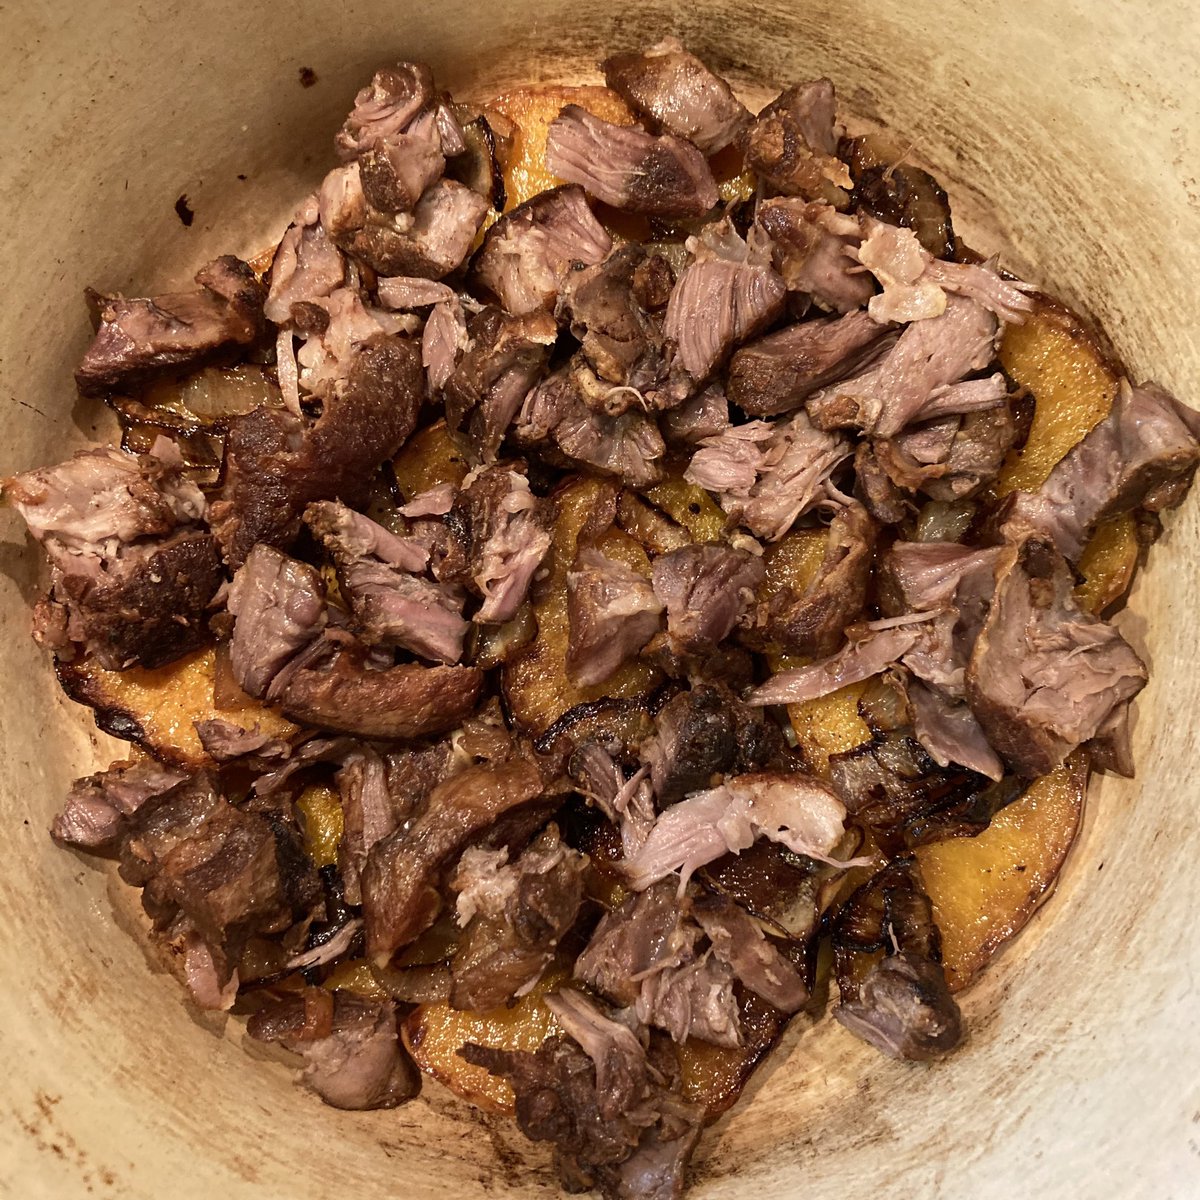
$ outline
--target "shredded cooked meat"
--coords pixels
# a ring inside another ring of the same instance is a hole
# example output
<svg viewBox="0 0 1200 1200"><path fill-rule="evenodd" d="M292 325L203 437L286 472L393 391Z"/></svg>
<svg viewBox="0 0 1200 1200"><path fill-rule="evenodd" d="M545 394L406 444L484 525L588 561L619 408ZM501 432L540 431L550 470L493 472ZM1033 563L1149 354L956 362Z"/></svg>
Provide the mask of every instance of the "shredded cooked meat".
<svg viewBox="0 0 1200 1200"><path fill-rule="evenodd" d="M506 1082L522 1132L552 1145L563 1187L620 1200L679 1200L701 1128L726 1109L795 1013L815 1014L820 962L832 960L840 1025L893 1059L933 1060L963 1041L961 942L984 963L1054 880L1043 872L1009 913L1037 821L1056 819L1041 793L1072 779L1075 821L1088 768L1132 775L1131 706L1149 671L1115 621L1139 561L1200 466L1200 415L1151 381L1133 387L1082 328L1062 337L1063 309L960 240L942 187L881 134L844 137L831 81L792 84L755 116L713 68L670 38L604 59L604 107L546 106L552 87L478 106L456 103L420 62L380 68L335 136L336 164L293 212L262 272L229 255L208 263L189 289L140 299L89 292L96 332L75 373L80 392L112 405L124 437L0 481L48 566L31 624L69 694L95 707L98 727L141 748L73 783L49 830L58 844L114 858L196 1007L247 1019L248 1035L298 1056L304 1086L342 1110L389 1108L414 1099L425 1071L474 1101L485 1070ZM1110 394L1045 349L1045 329L1095 359ZM937 843L971 837L971 885ZM1001 838L978 837L1020 799L1030 811Z"/></svg>

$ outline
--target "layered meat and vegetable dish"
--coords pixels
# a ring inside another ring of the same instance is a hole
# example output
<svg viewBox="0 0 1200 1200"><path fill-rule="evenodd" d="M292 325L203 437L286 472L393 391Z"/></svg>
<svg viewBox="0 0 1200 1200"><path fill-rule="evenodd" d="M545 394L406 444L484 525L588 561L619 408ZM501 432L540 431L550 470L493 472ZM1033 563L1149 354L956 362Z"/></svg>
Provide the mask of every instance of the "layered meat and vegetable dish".
<svg viewBox="0 0 1200 1200"><path fill-rule="evenodd" d="M831 1014L851 1034L897 1059L946 1056L966 1035L957 998L1052 887L1076 831L1089 770L1131 773L1130 703L1148 679L1144 661L1110 620L1200 460L1200 416L1153 383L1132 384L1084 322L959 239L944 190L883 134L846 134L829 80L793 84L754 116L721 78L670 39L602 63L606 87L530 87L479 105L455 102L418 62L380 69L335 137L336 164L261 260L215 259L186 290L144 299L90 292L97 332L75 378L119 415L124 439L5 480L3 491L45 553L50 581L33 623L68 695L94 708L99 728L135 744L128 759L75 783L52 827L58 842L115 858L196 1006L246 1016L249 1035L298 1055L304 1083L331 1106L372 1110L413 1101L426 1075L552 1146L564 1187L626 1198L679 1196L702 1128L730 1106L792 1017Z"/></svg>

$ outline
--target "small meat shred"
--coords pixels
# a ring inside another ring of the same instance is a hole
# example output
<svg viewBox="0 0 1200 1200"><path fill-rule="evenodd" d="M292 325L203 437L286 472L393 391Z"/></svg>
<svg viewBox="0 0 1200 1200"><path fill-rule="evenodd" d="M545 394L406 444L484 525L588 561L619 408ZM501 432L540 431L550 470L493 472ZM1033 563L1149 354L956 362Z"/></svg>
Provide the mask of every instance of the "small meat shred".
<svg viewBox="0 0 1200 1200"><path fill-rule="evenodd" d="M683 653L711 653L729 634L750 605L765 573L762 560L747 550L739 550L720 543L691 545L655 558L652 570L654 592L666 610L668 635Z"/></svg>

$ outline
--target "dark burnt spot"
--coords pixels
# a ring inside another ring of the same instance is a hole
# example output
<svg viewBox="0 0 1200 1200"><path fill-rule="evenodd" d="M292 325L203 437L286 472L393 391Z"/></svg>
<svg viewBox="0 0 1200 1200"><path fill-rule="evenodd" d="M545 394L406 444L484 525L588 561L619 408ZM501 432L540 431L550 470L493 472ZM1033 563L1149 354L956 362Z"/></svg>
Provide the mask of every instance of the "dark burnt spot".
<svg viewBox="0 0 1200 1200"><path fill-rule="evenodd" d="M315 85L318 81L318 74L310 67L304 66L299 68L298 75L300 85L305 88L309 88Z"/></svg>
<svg viewBox="0 0 1200 1200"><path fill-rule="evenodd" d="M235 177L240 181L245 181L249 178L245 173L240 173Z"/></svg>
<svg viewBox="0 0 1200 1200"><path fill-rule="evenodd" d="M176 201L174 205L175 212L182 224L186 227L190 227L193 223L195 214L189 203L188 198L186 194L181 194Z"/></svg>

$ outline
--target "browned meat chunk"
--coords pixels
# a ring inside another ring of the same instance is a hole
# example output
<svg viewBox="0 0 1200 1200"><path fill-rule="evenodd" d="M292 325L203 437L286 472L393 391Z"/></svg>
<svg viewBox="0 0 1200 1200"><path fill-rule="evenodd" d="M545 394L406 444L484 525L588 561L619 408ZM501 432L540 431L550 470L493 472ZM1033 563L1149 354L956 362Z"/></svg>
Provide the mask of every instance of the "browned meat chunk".
<svg viewBox="0 0 1200 1200"><path fill-rule="evenodd" d="M789 290L808 295L818 307L840 313L847 313L866 305L875 290L870 275L859 267L856 254L861 238L859 222L854 217L839 213L829 204L783 197L768 200L759 205L756 222L771 240L773 264Z"/></svg>
<svg viewBox="0 0 1200 1200"><path fill-rule="evenodd" d="M546 167L556 176L581 185L590 194L614 207L655 217L680 219L705 216L719 200L716 184L703 154L691 143L671 135L654 136L635 127L610 124L576 105L567 105L550 126L545 153Z"/></svg>
<svg viewBox="0 0 1200 1200"><path fill-rule="evenodd" d="M968 373L986 368L994 359L999 322L986 307L964 297L950 296L942 315L908 324L890 351L876 364L858 376L833 385L809 397L805 404L815 424L822 428L854 427L886 437L894 436L919 415L936 392L962 379Z"/></svg>
<svg viewBox="0 0 1200 1200"><path fill-rule="evenodd" d="M645 487L661 479L665 444L653 419L638 407L629 407L627 390L600 381L585 363L578 359L550 376L527 396L514 433L518 443L559 466L570 467L580 464L617 477L633 487ZM617 410L615 414L605 410L610 405Z"/></svg>
<svg viewBox="0 0 1200 1200"><path fill-rule="evenodd" d="M692 458L684 477L714 493L727 514L758 536L776 541L822 498L824 482L851 451L844 438L816 429L802 410L789 419L772 422L757 420L730 428L716 437L708 438Z"/></svg>
<svg viewBox="0 0 1200 1200"><path fill-rule="evenodd" d="M280 705L291 718L328 730L381 739L412 739L443 733L455 727L474 709L484 681L481 670L460 666L425 666L407 663L382 668L371 666L361 645L342 646L339 639L329 638L313 645L313 653L294 660L277 679L267 698Z"/></svg>
<svg viewBox="0 0 1200 1200"><path fill-rule="evenodd" d="M552 825L510 865L495 865L495 857L486 851L468 851L461 861L451 884L458 893L459 918L473 909L451 964L453 982L449 1000L453 1007L482 1011L497 1008L523 993L537 981L554 956L560 941L573 925L583 898L583 873L588 859L561 843L557 827Z"/></svg>
<svg viewBox="0 0 1200 1200"><path fill-rule="evenodd" d="M474 261L474 270L479 281L495 295L506 312L517 316L542 307L552 312L564 281L577 263L594 267L607 257L612 247L612 239L591 211L581 187L567 186L541 193L503 216L490 228Z"/></svg>
<svg viewBox="0 0 1200 1200"><path fill-rule="evenodd" d="M600 64L608 86L622 96L633 109L653 122L653 128L692 141L707 157L715 154L734 141L750 119L749 113L726 82L685 49L678 39L669 36L644 52L613 55Z"/></svg>
<svg viewBox="0 0 1200 1200"><path fill-rule="evenodd" d="M508 316L495 307L486 307L467 323L468 347L444 385L447 420L452 429L466 429L481 461L493 462L504 436L530 390L543 374L551 350L557 338L558 329L551 315L538 309L521 316Z"/></svg>
<svg viewBox="0 0 1200 1200"><path fill-rule="evenodd" d="M471 582L483 601L473 620L480 623L500 623L511 620L527 596L535 574L551 546L550 516L545 502L531 494L526 476L504 464L480 471L456 499L453 513L465 530L465 554Z"/></svg>
<svg viewBox="0 0 1200 1200"><path fill-rule="evenodd" d="M839 318L810 320L769 335L736 351L730 363L727 386L728 398L751 416L771 416L796 409L814 392L849 375L879 353L890 335L864 312L856 311Z"/></svg>
<svg viewBox="0 0 1200 1200"><path fill-rule="evenodd" d="M567 673L577 686L586 687L603 682L623 663L637 654L660 628L663 607L649 581L624 563L608 558L595 548L583 547L567 575L569 632L569 642L566 660Z"/></svg>
<svg viewBox="0 0 1200 1200"><path fill-rule="evenodd" d="M370 85L357 93L353 109L334 141L339 156L344 162L358 157L363 151L403 132L434 97L434 80L429 67L422 63L402 62L395 67L382 69L375 74Z"/></svg>
<svg viewBox="0 0 1200 1200"><path fill-rule="evenodd" d="M802 592L786 584L770 597L762 620L767 636L786 652L816 658L832 654L842 641L845 629L860 619L865 608L872 570L876 533L875 524L862 506L852 503L838 508L830 524L824 556L816 574Z"/></svg>
<svg viewBox="0 0 1200 1200"><path fill-rule="evenodd" d="M754 595L764 576L763 560L747 550L736 549L722 543L700 543L655 558L652 569L653 591L666 610L668 637L682 653L711 653L731 632L753 601Z"/></svg>
<svg viewBox="0 0 1200 1200"><path fill-rule="evenodd" d="M440 179L427 188L410 213L399 218L368 208L362 227L332 234L340 247L382 275L420 277L439 280L460 266L466 258L489 207L488 202L471 189L453 180Z"/></svg>
<svg viewBox="0 0 1200 1200"><path fill-rule="evenodd" d="M72 785L62 810L55 818L51 827L52 836L58 841L88 849L112 847L144 804L167 794L188 779L187 773L147 759L116 762L104 771L78 780Z"/></svg>
<svg viewBox="0 0 1200 1200"><path fill-rule="evenodd" d="M701 685L673 697L656 716L654 735L641 747L641 759L650 768L650 779L659 807L665 807L682 799L685 795L712 786L714 778L734 769L738 763L740 734L736 700L726 692L716 687Z"/></svg>
<svg viewBox="0 0 1200 1200"><path fill-rule="evenodd" d="M827 78L790 87L762 111L746 131L743 142L746 164L776 193L813 201L822 200L841 208L846 207L851 179L847 166L837 159L836 100L833 85Z"/></svg>
<svg viewBox="0 0 1200 1200"><path fill-rule="evenodd" d="M1031 537L1006 547L997 565L995 597L975 644L966 675L967 699L993 747L1013 770L1029 779L1049 772L1078 746L1096 736L1101 727L1143 687L1148 676L1144 663L1113 626L1081 610L1073 597L1074 580L1068 565L1049 541Z"/></svg>
<svg viewBox="0 0 1200 1200"><path fill-rule="evenodd" d="M1028 527L1048 535L1071 562L1077 561L1093 528L1106 517L1143 508L1155 512L1180 504L1190 485L1200 458L1200 416L1152 382L1134 389L1123 383L1110 413L1058 462L1037 494L1020 493L1008 515L1008 526L1018 532Z"/></svg>
<svg viewBox="0 0 1200 1200"><path fill-rule="evenodd" d="M399 1040L394 1003L373 1001L343 990L330 993L311 987L298 996L276 1001L253 1015L247 1023L247 1033L257 1041L278 1043L306 1060L299 1080L332 1107L356 1111L393 1108L414 1098L420 1090L420 1075Z"/></svg>
<svg viewBox="0 0 1200 1200"><path fill-rule="evenodd" d="M725 220L688 243L694 258L681 274L671 294L663 324L664 334L676 344L678 362L697 382L702 382L722 364L734 347L768 327L782 314L786 297L785 285L770 265L769 256L755 245L744 242Z"/></svg>
<svg viewBox="0 0 1200 1200"><path fill-rule="evenodd" d="M900 860L888 865L855 891L840 910L833 929L836 971L841 998L834 1017L859 1037L894 1059L926 1060L946 1054L960 1044L964 1032L958 1006L948 989L941 965L940 936L913 860Z"/></svg>
<svg viewBox="0 0 1200 1200"><path fill-rule="evenodd" d="M708 438L716 437L730 426L728 400L718 385L711 385L678 406L662 414L659 422L662 435L667 442L678 447L693 447Z"/></svg>
<svg viewBox="0 0 1200 1200"><path fill-rule="evenodd" d="M442 907L441 891L453 862L469 844L491 849L527 835L541 823L547 811L539 772L529 762L518 760L494 766L471 766L451 776L432 790L425 807L408 828L402 828L372 847L361 883L369 953L381 965L433 923Z"/></svg>
<svg viewBox="0 0 1200 1200"><path fill-rule="evenodd" d="M413 124L406 132L394 134L363 151L358 160L360 178L365 200L376 211L386 214L408 213L412 211L427 188L442 176L445 166L440 139L435 128L422 128Z"/></svg>
<svg viewBox="0 0 1200 1200"><path fill-rule="evenodd" d="M741 1044L738 1006L733 991L734 974L725 960L697 945L704 938L701 928L684 913L675 880L665 879L646 891L629 897L619 907L603 917L590 942L576 961L575 977L621 1007L632 1007L639 1022L666 1030L677 1044L693 1038L729 1047Z"/></svg>
<svg viewBox="0 0 1200 1200"><path fill-rule="evenodd" d="M236 569L257 542L285 549L299 536L305 506L315 500L337 498L351 504L365 502L378 466L397 452L414 428L424 393L424 376L418 352L409 341L393 338L368 344L354 355L345 380L326 401L321 416L311 425L289 413L265 407L231 421L225 452L225 477L220 497L211 506L212 523L228 563Z"/></svg>
<svg viewBox="0 0 1200 1200"><path fill-rule="evenodd" d="M310 201L285 233L276 250L270 270L269 290L264 307L264 315L271 321L280 325L295 321L293 307L327 298L345 283L346 263L340 251L331 241L314 213Z"/></svg>
<svg viewBox="0 0 1200 1200"><path fill-rule="evenodd" d="M160 374L200 365L225 349L251 344L262 335L265 291L249 266L233 256L222 256L200 270L194 278L199 287L195 291L165 294L149 300L93 295L99 311L99 331L76 370L76 381L83 394L97 395L134 385Z"/></svg>
<svg viewBox="0 0 1200 1200"><path fill-rule="evenodd" d="M452 303L438 303L428 315L422 335L422 363L427 373L430 392L440 393L454 372L456 364L470 344L467 332L466 321L460 304L456 301Z"/></svg>
<svg viewBox="0 0 1200 1200"><path fill-rule="evenodd" d="M288 557L267 545L257 545L234 577L226 606L235 620L230 645L230 666L238 686L251 695L261 698L286 664L320 635L327 622L324 589L316 568Z"/></svg>

